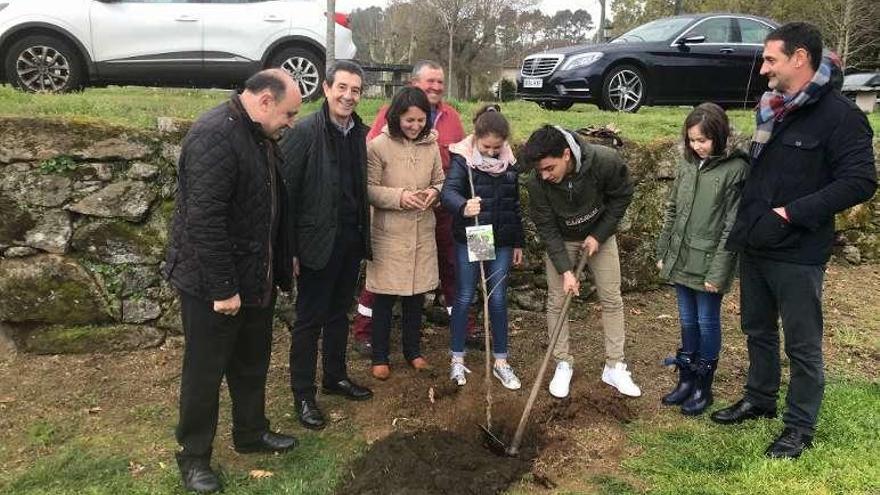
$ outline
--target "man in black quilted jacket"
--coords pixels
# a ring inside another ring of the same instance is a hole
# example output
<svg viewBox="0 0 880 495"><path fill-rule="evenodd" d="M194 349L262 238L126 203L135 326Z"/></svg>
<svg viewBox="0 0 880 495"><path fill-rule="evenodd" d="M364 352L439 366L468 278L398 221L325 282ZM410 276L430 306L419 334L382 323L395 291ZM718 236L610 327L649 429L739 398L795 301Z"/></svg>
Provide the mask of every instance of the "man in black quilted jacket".
<svg viewBox="0 0 880 495"><path fill-rule="evenodd" d="M342 396L350 400L369 400L373 395L371 390L352 381L347 374L346 351L349 322L347 313L352 304L362 259L371 257L369 206L367 201L366 138L368 130L356 112L363 86L364 73L358 63L340 59L328 68L323 86L325 101L319 110L301 120L287 134L280 145L284 158L284 175L289 195L289 228L292 265L297 284L296 320L291 329L290 365L291 385L298 419L305 428L320 429L326 427L326 420L316 401L316 377L319 340L321 345L322 369L322 393Z"/></svg>
<svg viewBox="0 0 880 495"><path fill-rule="evenodd" d="M233 440L237 452L281 452L295 447L295 438L271 432L264 411L266 377L270 358L273 312L276 284L289 291L290 270L286 235L282 235L284 190L279 171L281 159L275 140L293 121L302 103L297 84L286 72L276 69L259 72L246 81L244 90L198 118L184 139L178 169L178 192L164 274L179 291L185 342L176 438L183 449L176 455L185 489L205 494L222 489L220 481L210 467L213 438L217 427L220 383L225 376L232 402Z"/></svg>

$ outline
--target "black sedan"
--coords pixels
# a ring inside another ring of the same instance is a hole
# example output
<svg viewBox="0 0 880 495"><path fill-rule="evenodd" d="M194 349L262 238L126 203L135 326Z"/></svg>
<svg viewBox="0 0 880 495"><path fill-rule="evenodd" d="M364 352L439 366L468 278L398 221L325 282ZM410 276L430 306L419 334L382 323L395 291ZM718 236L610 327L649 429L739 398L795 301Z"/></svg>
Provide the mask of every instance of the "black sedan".
<svg viewBox="0 0 880 495"><path fill-rule="evenodd" d="M779 25L771 20L755 16L734 14L701 14L662 18L637 27L606 44L573 46L530 55L524 59L517 81L517 95L523 99L536 102L544 108L560 110L568 109L575 103L594 103L606 110L635 112L643 105L666 104L694 104L709 100L728 107L752 107L761 93L767 90L767 80L759 75L764 37Z"/></svg>

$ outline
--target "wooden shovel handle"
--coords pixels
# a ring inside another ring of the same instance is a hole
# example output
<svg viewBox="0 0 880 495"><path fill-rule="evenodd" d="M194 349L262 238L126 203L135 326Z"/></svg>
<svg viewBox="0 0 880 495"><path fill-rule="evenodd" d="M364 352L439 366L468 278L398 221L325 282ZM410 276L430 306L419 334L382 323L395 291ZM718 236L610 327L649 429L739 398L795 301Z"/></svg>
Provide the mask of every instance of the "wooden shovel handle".
<svg viewBox="0 0 880 495"><path fill-rule="evenodd" d="M519 447L539 390L541 388L546 371L560 334L568 312L573 295L572 293L566 293L561 310L560 315L553 329L544 358L532 387L524 410L520 420L512 442L507 451L508 455L514 456L518 454ZM588 257L587 253L585 249L581 249L580 256L575 272L576 279L579 279L586 265Z"/></svg>

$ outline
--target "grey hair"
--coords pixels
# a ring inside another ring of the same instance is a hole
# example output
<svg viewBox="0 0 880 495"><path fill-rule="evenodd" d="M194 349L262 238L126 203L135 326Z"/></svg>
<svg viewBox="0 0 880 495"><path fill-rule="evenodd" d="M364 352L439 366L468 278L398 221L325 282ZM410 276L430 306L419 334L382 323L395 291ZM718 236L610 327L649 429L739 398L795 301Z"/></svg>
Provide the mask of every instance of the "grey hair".
<svg viewBox="0 0 880 495"><path fill-rule="evenodd" d="M415 63L411 72L411 79L418 79L422 70L426 68L443 71L443 67L439 63L432 60L420 60Z"/></svg>
<svg viewBox="0 0 880 495"><path fill-rule="evenodd" d="M363 68L357 63L351 60L337 60L327 68L325 76L325 81L328 86L332 86L335 80L336 73L340 71L350 73L356 75L360 78L363 84L365 77Z"/></svg>

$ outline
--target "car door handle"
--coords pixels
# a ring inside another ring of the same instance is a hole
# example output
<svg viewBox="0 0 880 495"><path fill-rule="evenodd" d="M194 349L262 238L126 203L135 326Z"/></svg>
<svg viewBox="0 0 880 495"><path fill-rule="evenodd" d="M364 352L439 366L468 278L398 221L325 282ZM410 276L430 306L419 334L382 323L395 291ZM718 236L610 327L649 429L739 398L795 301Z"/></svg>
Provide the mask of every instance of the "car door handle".
<svg viewBox="0 0 880 495"><path fill-rule="evenodd" d="M188 15L181 15L177 17L176 16L175 21L180 22L197 22L198 18Z"/></svg>
<svg viewBox="0 0 880 495"><path fill-rule="evenodd" d="M277 15L271 14L265 16L263 20L266 22L270 22L274 23L285 22L284 18Z"/></svg>
<svg viewBox="0 0 880 495"><path fill-rule="evenodd" d="M719 50L720 53L725 53L727 54L734 53L734 48L728 47L724 47Z"/></svg>

